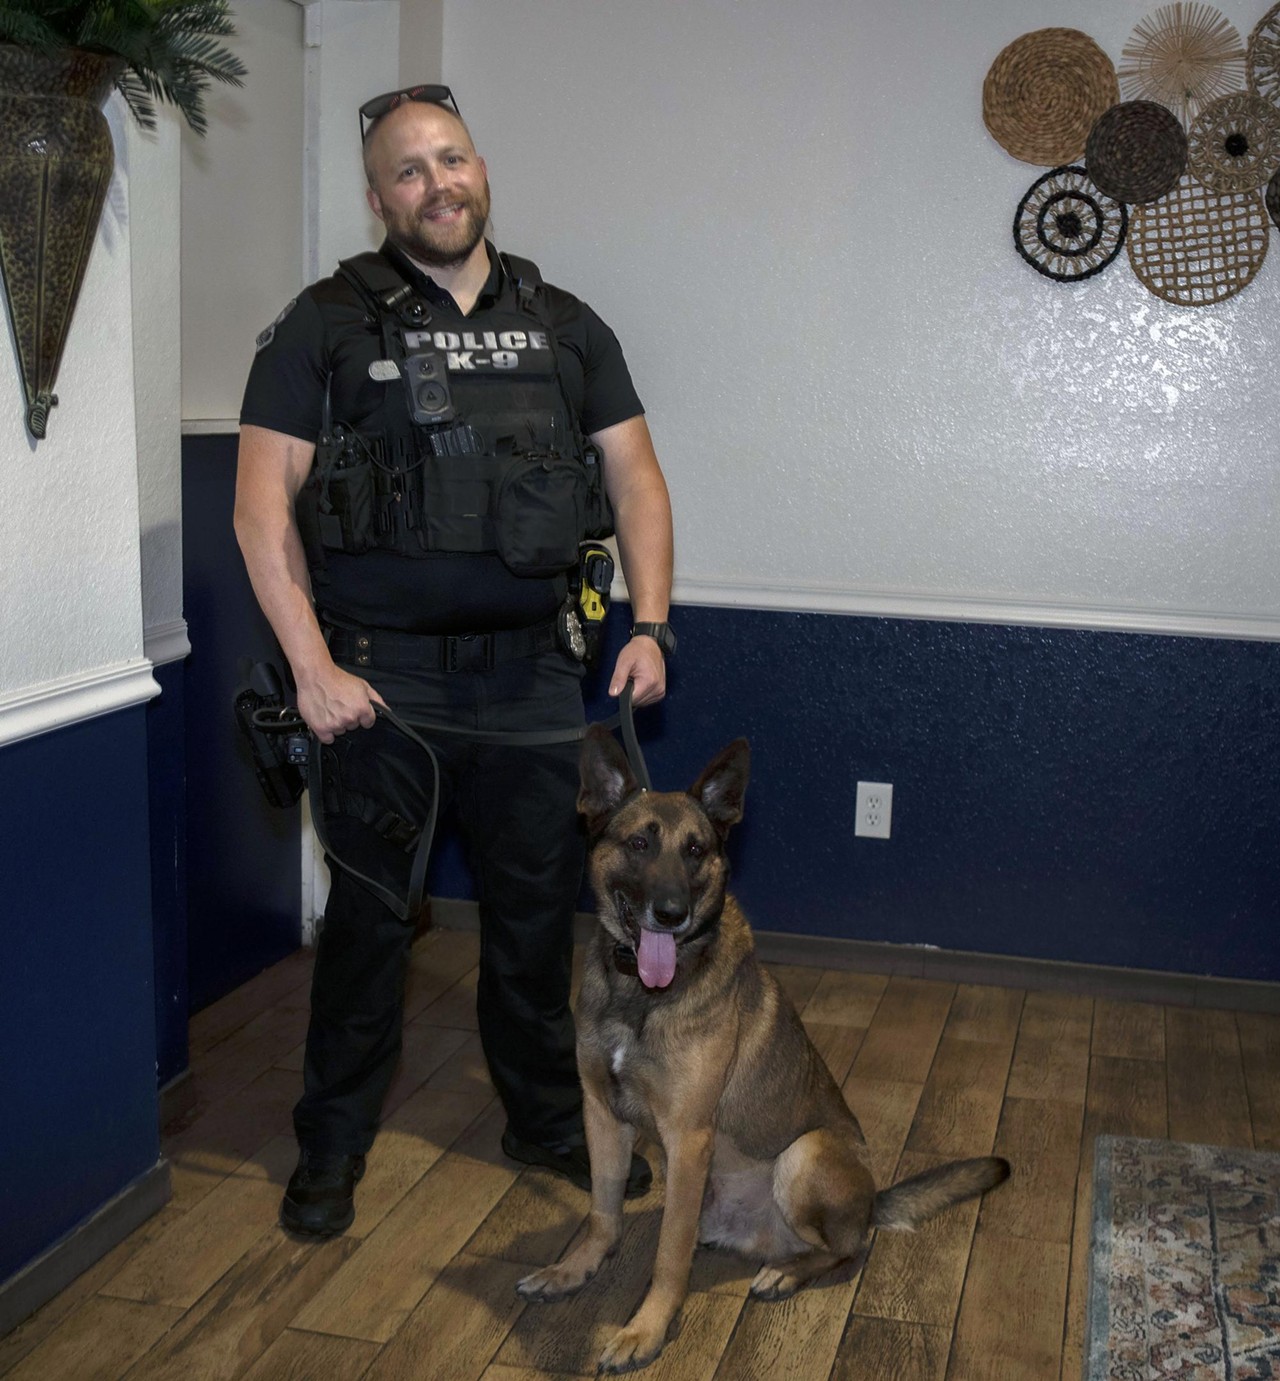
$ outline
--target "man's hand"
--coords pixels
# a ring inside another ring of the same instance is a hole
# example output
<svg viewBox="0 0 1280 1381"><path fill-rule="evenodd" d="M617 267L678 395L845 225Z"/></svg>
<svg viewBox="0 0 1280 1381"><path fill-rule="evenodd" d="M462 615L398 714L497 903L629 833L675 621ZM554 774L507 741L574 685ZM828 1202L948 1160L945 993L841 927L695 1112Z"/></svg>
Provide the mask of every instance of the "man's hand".
<svg viewBox="0 0 1280 1381"><path fill-rule="evenodd" d="M658 702L664 697L666 689L666 672L664 656L656 641L646 635L634 636L623 648L617 659L609 690L611 696L620 696L629 679L633 683L632 704L637 707Z"/></svg>
<svg viewBox="0 0 1280 1381"><path fill-rule="evenodd" d="M357 728L371 728L376 720L374 705L386 705L380 695L369 683L330 662L327 668L308 678L298 677L298 710L320 743L331 744L336 736Z"/></svg>

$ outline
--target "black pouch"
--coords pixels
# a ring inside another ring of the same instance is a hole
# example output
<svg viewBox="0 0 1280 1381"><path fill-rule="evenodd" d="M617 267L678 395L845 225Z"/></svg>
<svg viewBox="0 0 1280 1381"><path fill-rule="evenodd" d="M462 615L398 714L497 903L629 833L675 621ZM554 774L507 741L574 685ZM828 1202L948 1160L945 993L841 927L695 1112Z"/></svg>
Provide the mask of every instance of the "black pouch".
<svg viewBox="0 0 1280 1381"><path fill-rule="evenodd" d="M322 543L327 548L353 554L360 554L370 549L375 542L373 464L366 462L331 471L321 485L318 513L318 527Z"/></svg>
<svg viewBox="0 0 1280 1381"><path fill-rule="evenodd" d="M561 573L576 564L578 544L587 528L588 485L583 465L575 459L555 456L523 456L514 458L499 487L495 507L495 534L499 556L515 575L544 578Z"/></svg>
<svg viewBox="0 0 1280 1381"><path fill-rule="evenodd" d="M584 536L588 538L599 539L614 535L615 527L611 507L605 487L600 452L594 445L589 443L584 450L584 464L587 480L587 503Z"/></svg>

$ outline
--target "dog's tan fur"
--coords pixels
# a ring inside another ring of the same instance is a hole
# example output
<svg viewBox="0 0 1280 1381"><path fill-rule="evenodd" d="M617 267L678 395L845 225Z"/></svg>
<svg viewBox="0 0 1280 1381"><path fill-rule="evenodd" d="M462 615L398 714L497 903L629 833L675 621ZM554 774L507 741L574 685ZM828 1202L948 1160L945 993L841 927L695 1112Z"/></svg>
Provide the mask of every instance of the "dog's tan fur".
<svg viewBox="0 0 1280 1381"><path fill-rule="evenodd" d="M742 739L717 756L688 793L641 792L616 742L604 730L592 730L584 743L579 804L593 839L590 869L600 924L586 961L578 1011L578 1056L592 1174L592 1206L587 1234L562 1262L525 1277L516 1288L529 1300L551 1300L580 1290L614 1250L621 1235L624 1186L637 1129L659 1143L666 1157L665 1204L651 1287L632 1320L611 1340L600 1360L600 1371L619 1372L643 1366L658 1356L684 1302L694 1249L699 1242L734 1249L763 1263L750 1288L756 1297L782 1298L862 1251L871 1227L909 1228L941 1209L994 1187L1009 1175L1007 1162L994 1157L951 1163L878 1193L869 1171L863 1134L785 994L756 958L749 925L726 887L725 836L741 817L750 755ZM641 928L676 936L676 969L668 986L647 988L631 964Z"/></svg>

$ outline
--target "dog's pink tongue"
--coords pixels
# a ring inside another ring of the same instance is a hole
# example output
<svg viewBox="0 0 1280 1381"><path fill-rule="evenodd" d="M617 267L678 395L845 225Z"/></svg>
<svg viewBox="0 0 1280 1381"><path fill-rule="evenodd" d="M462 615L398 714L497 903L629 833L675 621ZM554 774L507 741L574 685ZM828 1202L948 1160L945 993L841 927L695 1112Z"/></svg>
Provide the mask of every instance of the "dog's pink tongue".
<svg viewBox="0 0 1280 1381"><path fill-rule="evenodd" d="M676 967L676 944L674 936L669 933L655 933L642 928L637 953L638 973L645 986L651 988L664 988L672 982Z"/></svg>

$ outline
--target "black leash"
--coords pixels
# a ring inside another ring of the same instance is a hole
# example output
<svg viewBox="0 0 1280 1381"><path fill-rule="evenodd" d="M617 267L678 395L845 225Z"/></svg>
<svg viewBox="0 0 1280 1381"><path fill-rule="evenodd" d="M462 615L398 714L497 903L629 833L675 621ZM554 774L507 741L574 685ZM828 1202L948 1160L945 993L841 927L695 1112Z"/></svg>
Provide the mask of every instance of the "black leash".
<svg viewBox="0 0 1280 1381"><path fill-rule="evenodd" d="M520 732L514 731L481 730L423 720L415 720L416 728L432 733L466 738L470 741L518 746L547 746L582 741L590 725L570 729ZM633 706L633 682L628 680L619 698L619 712L604 720L595 722L608 729L620 728L625 751L634 776L645 791L652 789L651 781L635 730ZM375 711L409 736L421 742L407 727L404 721L387 707L375 703Z"/></svg>
<svg viewBox="0 0 1280 1381"><path fill-rule="evenodd" d="M652 789L651 780L635 732L632 705L633 684L629 679L620 698L620 713L616 718L621 722L621 732L625 751L634 776L643 790L648 791ZM613 728L613 723L609 722L608 727Z"/></svg>
<svg viewBox="0 0 1280 1381"><path fill-rule="evenodd" d="M325 854L385 903L403 921L415 921L421 911L428 864L439 812L440 769L436 752L417 730L466 738L473 741L519 746L546 746L583 740L589 726L560 730L522 732L481 730L424 721L411 725L385 704L374 704L375 713L426 753L432 765L432 785L429 809L414 850L405 900L343 860L331 844L325 822L323 779L323 746L311 735L312 746L308 761L307 786L315 832ZM633 684L629 679L620 697L620 712L600 723L607 729L621 728L624 747L631 769L642 789L651 790L651 782L635 731L632 700ZM259 710L253 717L259 728L274 732L296 731L306 726L295 710L285 709Z"/></svg>

